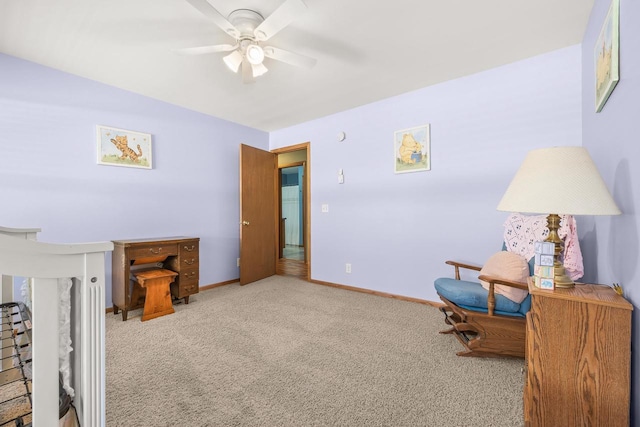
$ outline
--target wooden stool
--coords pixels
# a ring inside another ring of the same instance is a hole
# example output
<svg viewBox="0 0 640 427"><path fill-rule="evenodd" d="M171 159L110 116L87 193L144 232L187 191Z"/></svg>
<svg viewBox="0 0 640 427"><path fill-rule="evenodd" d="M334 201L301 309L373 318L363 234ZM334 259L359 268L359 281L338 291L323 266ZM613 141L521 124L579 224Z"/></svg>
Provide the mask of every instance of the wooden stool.
<svg viewBox="0 0 640 427"><path fill-rule="evenodd" d="M141 321L144 321L165 315L175 313L172 303L170 289L170 285L178 274L174 271L163 269L154 269L152 270L146 270L132 273L137 278L134 287L138 285L146 290L143 313ZM134 288L134 294L138 293Z"/></svg>

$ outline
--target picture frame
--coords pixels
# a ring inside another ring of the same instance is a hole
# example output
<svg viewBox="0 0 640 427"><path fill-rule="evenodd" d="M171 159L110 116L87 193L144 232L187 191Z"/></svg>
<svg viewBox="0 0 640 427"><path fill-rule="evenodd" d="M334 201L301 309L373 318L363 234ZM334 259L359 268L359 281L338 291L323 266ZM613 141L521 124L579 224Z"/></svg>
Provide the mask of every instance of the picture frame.
<svg viewBox="0 0 640 427"><path fill-rule="evenodd" d="M151 134L127 130L106 126L99 125L96 127L97 133L97 158L98 164L104 165L128 167L148 169L152 169L153 165L152 160L152 139Z"/></svg>
<svg viewBox="0 0 640 427"><path fill-rule="evenodd" d="M413 172L426 171L431 170L430 137L430 124L399 130L394 132L394 171L396 174Z"/></svg>
<svg viewBox="0 0 640 427"><path fill-rule="evenodd" d="M595 111L600 113L619 80L619 0L612 0L611 4L594 48L595 78Z"/></svg>

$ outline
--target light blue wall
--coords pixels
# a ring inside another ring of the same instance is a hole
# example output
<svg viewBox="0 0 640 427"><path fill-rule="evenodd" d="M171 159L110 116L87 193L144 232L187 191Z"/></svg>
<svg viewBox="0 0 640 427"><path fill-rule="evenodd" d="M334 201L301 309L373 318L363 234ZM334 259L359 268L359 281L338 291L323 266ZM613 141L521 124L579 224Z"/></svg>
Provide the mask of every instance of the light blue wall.
<svg viewBox="0 0 640 427"><path fill-rule="evenodd" d="M307 141L311 141L311 273L313 279L435 301L439 300L433 287L434 278L453 273L452 268L443 264L448 258L480 265L502 246L502 225L507 214L496 210L499 200L526 154L530 149L558 145L581 145L581 47L577 45L540 56L433 86L271 133L269 146L273 149ZM431 125L432 171L394 175L393 131L427 124ZM337 184L338 169L344 169L345 184ZM338 143L337 136L341 130L347 134L346 140ZM345 263L352 263L352 274L345 273ZM329 204L329 213L321 213L321 204Z"/></svg>
<svg viewBox="0 0 640 427"><path fill-rule="evenodd" d="M640 304L640 273L639 269L640 249L640 216L638 212L640 205L640 168L640 144L638 140L638 125L640 106L640 9L640 2L629 0L620 0L620 80L601 112L595 114L594 75L593 50L610 4L610 0L596 0L582 44L583 58L582 70L583 88L583 145L589 150L623 214L615 217L591 218L582 230L585 234L583 246L588 248L592 260L586 272L591 280L601 283L619 283L625 288L625 295L635 307L633 315L632 370L633 425L640 424L640 315L638 311Z"/></svg>
<svg viewBox="0 0 640 427"><path fill-rule="evenodd" d="M201 237L201 286L238 278L236 262L239 252L238 224L239 219L238 181L230 178L238 176L238 155L240 142L268 150L268 133L225 121L8 56L0 55L0 224L9 227L42 227L40 240L51 242L85 242L121 239L183 235ZM96 161L96 125L104 125L152 134L154 168L149 170L98 165ZM111 287L107 286L107 306L111 306ZM109 254L107 284L111 283Z"/></svg>

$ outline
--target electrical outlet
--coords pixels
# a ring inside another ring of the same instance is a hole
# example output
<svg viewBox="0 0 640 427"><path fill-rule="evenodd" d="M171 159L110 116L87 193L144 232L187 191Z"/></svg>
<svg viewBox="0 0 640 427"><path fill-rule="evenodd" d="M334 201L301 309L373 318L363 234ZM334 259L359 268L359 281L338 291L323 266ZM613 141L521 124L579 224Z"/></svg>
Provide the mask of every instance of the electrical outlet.
<svg viewBox="0 0 640 427"><path fill-rule="evenodd" d="M237 267L240 267L240 258L237 258Z"/></svg>
<svg viewBox="0 0 640 427"><path fill-rule="evenodd" d="M351 265L350 263L346 263L345 268L346 273L351 273Z"/></svg>
<svg viewBox="0 0 640 427"><path fill-rule="evenodd" d="M321 210L324 214L325 213L329 212L329 205L327 204L322 204L321 206Z"/></svg>

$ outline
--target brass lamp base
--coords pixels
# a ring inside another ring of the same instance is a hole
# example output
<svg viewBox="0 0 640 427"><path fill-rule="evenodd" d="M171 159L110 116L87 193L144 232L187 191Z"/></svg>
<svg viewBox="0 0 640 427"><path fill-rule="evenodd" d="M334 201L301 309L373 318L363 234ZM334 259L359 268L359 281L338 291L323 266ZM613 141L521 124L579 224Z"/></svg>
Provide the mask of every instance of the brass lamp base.
<svg viewBox="0 0 640 427"><path fill-rule="evenodd" d="M547 226L549 230L549 234L545 241L554 243L554 281L555 287L564 288L569 288L574 287L574 283L567 275L564 266L560 260L560 256L563 250L563 241L559 238L558 232L560 221L560 216L556 214L549 214L547 218Z"/></svg>
<svg viewBox="0 0 640 427"><path fill-rule="evenodd" d="M575 283L571 279L566 273L564 266L558 261L554 261L554 281L555 287L564 288L570 288L574 287Z"/></svg>

